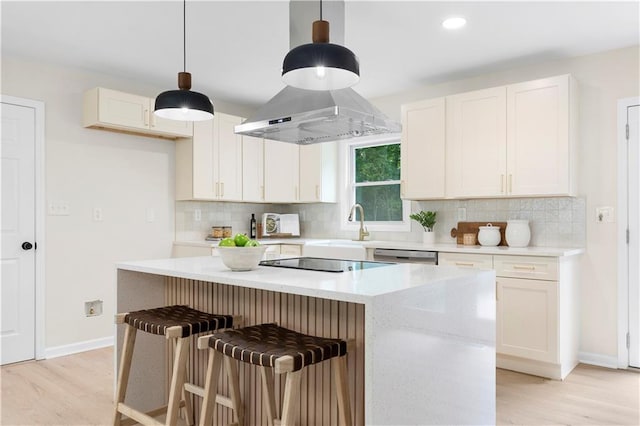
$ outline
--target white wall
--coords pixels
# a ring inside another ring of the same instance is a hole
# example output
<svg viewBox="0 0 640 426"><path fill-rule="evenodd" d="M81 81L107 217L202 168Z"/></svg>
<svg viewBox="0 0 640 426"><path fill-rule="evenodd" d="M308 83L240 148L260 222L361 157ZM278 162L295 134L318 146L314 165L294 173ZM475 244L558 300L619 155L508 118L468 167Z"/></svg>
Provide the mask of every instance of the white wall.
<svg viewBox="0 0 640 426"><path fill-rule="evenodd" d="M456 93L568 73L572 74L579 82L580 100L579 105L579 171L578 186L579 196L586 198L586 253L581 260L581 342L580 351L583 359L598 359L608 361L615 366L617 362L617 258L616 223L597 224L595 220L595 206L617 206L617 180L617 136L616 119L618 99L639 95L639 46L635 46L603 53L533 65L456 81L424 87L371 101L393 119L400 119L400 104Z"/></svg>
<svg viewBox="0 0 640 426"><path fill-rule="evenodd" d="M2 56L2 94L44 101L45 105L46 186L45 190L47 202L66 201L70 206L70 216L46 216L45 349L54 348L112 336L115 297L116 261L170 257L174 231L175 142L165 140L92 129L82 128L82 96L84 91L97 85L152 97L166 88L154 88L140 82L42 63L36 63ZM84 317L84 301L99 299L104 300L104 314L98 317ZM243 109L219 102L214 99L215 109L237 114L247 114ZM93 207L102 207L104 221L93 222ZM150 207L155 211L155 222L146 223L146 212Z"/></svg>

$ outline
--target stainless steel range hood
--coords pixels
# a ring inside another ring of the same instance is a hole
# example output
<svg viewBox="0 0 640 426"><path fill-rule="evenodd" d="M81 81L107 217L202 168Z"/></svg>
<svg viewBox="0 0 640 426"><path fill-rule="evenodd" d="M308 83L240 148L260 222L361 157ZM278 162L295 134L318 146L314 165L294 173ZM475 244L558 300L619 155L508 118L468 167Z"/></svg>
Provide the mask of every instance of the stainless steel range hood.
<svg viewBox="0 0 640 426"><path fill-rule="evenodd" d="M316 91L299 89L287 86L253 114L250 118L235 127L235 133L245 135L298 144L311 144L379 134L397 133L401 132L401 124L391 120L351 88L331 91ZM300 22L311 23L317 14L315 2L301 1L290 1L290 44L292 48L308 41L300 33ZM344 2L330 1L325 5L325 15L331 23L332 42L344 43Z"/></svg>
<svg viewBox="0 0 640 426"><path fill-rule="evenodd" d="M235 133L297 144L309 144L347 139L360 136L401 132L401 126L388 118L351 88L332 91L315 91L286 87L263 106L251 117L240 125L235 126Z"/></svg>

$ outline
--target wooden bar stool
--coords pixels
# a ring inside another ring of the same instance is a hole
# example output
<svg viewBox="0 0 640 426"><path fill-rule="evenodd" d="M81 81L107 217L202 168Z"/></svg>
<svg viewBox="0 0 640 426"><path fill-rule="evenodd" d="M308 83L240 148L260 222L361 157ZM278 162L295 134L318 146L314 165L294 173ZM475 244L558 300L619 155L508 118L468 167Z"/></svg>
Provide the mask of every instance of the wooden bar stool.
<svg viewBox="0 0 640 426"><path fill-rule="evenodd" d="M198 339L198 347L202 349L209 348L209 355L205 386L205 392L200 421L200 426L210 425L216 408L215 401L218 379L223 358L232 389L239 393L239 380L236 363L240 361L260 366L262 378L264 401L270 426L279 424L283 426L295 425L296 413L300 400L300 382L302 369L307 366L331 359L335 376L340 425L352 426L352 422L348 386L346 364L347 342L340 339L331 339L306 335L272 324L262 324L243 328L218 332ZM287 373L286 378L281 420L277 419L274 391L274 373L278 374ZM244 414L241 403L235 410L239 426L243 426Z"/></svg>
<svg viewBox="0 0 640 426"><path fill-rule="evenodd" d="M204 395L204 389L191 384L185 384L186 369L191 335L223 329L231 327L242 318L229 315L214 315L199 311L183 305L177 305L117 314L115 320L116 324L126 324L117 384L113 425L133 424L138 423L146 425L163 425L154 417L166 412L166 425L176 425L178 412L181 407L185 408L187 425L193 424L192 406L187 401L185 389L192 393ZM175 342L174 357L168 402L166 406L144 413L124 404L131 365L137 330L162 336ZM122 420L123 414L130 419Z"/></svg>

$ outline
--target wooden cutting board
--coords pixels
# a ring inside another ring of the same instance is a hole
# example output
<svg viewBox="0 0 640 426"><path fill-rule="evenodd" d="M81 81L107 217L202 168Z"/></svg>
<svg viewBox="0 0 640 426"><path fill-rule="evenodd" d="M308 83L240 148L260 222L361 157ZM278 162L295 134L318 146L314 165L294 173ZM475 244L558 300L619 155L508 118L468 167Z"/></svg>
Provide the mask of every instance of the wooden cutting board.
<svg viewBox="0 0 640 426"><path fill-rule="evenodd" d="M506 228L507 224L506 222L487 221L483 222L458 222L456 228L452 228L450 233L451 237L456 238L457 244L463 244L463 235L466 233L472 233L476 235L476 241L479 230L479 226L486 226L489 222L494 226L499 226L500 228L501 240L498 246L507 246L505 235Z"/></svg>

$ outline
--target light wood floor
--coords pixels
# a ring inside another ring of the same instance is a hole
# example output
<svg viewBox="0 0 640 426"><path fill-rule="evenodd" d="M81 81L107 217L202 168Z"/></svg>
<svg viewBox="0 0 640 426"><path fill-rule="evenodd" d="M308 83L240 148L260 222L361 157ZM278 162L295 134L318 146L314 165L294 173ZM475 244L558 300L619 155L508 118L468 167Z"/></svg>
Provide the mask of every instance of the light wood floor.
<svg viewBox="0 0 640 426"><path fill-rule="evenodd" d="M4 366L0 370L1 391L0 425L107 425L111 419L113 376L112 370L113 358L112 347L75 355L37 362L28 362ZM579 365L563 382L544 379L504 370L497 371L497 424L544 425L640 425L640 374L630 371L612 370L584 365Z"/></svg>

